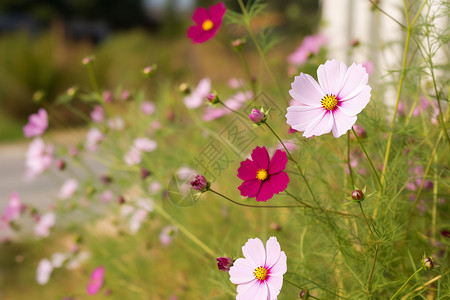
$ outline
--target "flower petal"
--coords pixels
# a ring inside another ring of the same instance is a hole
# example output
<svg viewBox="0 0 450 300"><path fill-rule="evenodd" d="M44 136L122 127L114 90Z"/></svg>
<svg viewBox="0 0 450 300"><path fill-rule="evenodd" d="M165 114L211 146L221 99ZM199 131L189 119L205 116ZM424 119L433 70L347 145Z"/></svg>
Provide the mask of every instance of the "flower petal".
<svg viewBox="0 0 450 300"><path fill-rule="evenodd" d="M298 131L305 131L306 129L311 123L313 121L324 113L324 110L322 106L318 107L304 106L292 106L288 107L286 116L287 120L287 124L291 126L294 129Z"/></svg>
<svg viewBox="0 0 450 300"><path fill-rule="evenodd" d="M256 178L256 176L258 169L256 163L248 159L245 159L247 160L241 162L239 167L237 176L241 179L245 181L251 180Z"/></svg>
<svg viewBox="0 0 450 300"><path fill-rule="evenodd" d="M254 270L259 266L254 265L253 261L247 259L241 258L239 258L234 262L229 271L230 279L230 281L234 284L243 284L251 282L251 281L256 279L254 274Z"/></svg>
<svg viewBox="0 0 450 300"><path fill-rule="evenodd" d="M256 147L252 152L251 156L258 167L258 168L267 170L269 166L269 155L267 149L264 147Z"/></svg>
<svg viewBox="0 0 450 300"><path fill-rule="evenodd" d="M275 193L275 191L269 183L268 181L262 183L261 188L257 196L256 197L256 201L264 201L264 202L272 198Z"/></svg>
<svg viewBox="0 0 450 300"><path fill-rule="evenodd" d="M355 123L358 117L354 116L349 116L343 113L340 109L341 108L337 108L333 113L334 121L333 127L332 129L334 137L338 137L346 133Z"/></svg>
<svg viewBox="0 0 450 300"><path fill-rule="evenodd" d="M201 26L206 19L210 19L209 18L208 10L206 8L200 7L198 8L197 8L193 14L192 19L194 22Z"/></svg>
<svg viewBox="0 0 450 300"><path fill-rule="evenodd" d="M279 257L278 261L270 268L269 273L271 277L275 276L277 277L281 277L281 279L286 272L287 270L287 259L286 255L284 251L281 251Z"/></svg>
<svg viewBox="0 0 450 300"><path fill-rule="evenodd" d="M325 111L322 116L320 116L313 121L306 129L302 135L306 137L317 136L327 133L331 131L333 126L333 117L331 112L329 111Z"/></svg>
<svg viewBox="0 0 450 300"><path fill-rule="evenodd" d="M321 107L321 99L325 96L325 92L323 90L319 85L314 79L314 78L307 74L300 73L300 75L295 77L294 81L291 85L292 89L288 92L291 96L291 97L305 105L316 107Z"/></svg>
<svg viewBox="0 0 450 300"><path fill-rule="evenodd" d="M345 98L341 100L338 106L341 111L345 114L349 116L353 116L361 112L366 106L370 100L371 94L370 95L371 89L371 87L366 85L358 94L350 95L350 97Z"/></svg>
<svg viewBox="0 0 450 300"><path fill-rule="evenodd" d="M223 16L225 14L226 10L224 3L220 2L215 5L212 5L209 9L209 15L214 24L214 26L218 26L217 27L221 25Z"/></svg>
<svg viewBox="0 0 450 300"><path fill-rule="evenodd" d="M356 65L354 62L347 70L343 83L339 92L336 96L340 99L344 98L351 94L357 88L362 85L363 86L367 84L368 80L368 75L365 68L360 64Z"/></svg>
<svg viewBox="0 0 450 300"><path fill-rule="evenodd" d="M323 89L324 93L327 94L337 95L340 91L344 81L347 70L346 65L342 62L341 62L334 59L330 61L327 61L324 65L320 65L317 71L318 79L320 85Z"/></svg>
<svg viewBox="0 0 450 300"><path fill-rule="evenodd" d="M280 244L278 242L276 237L271 237L267 240L266 245L266 256L265 267L267 268L271 268L278 261L280 256L281 250Z"/></svg>
<svg viewBox="0 0 450 300"><path fill-rule="evenodd" d="M259 195L262 183L263 182L259 180L255 178L256 179L245 181L237 188L241 191L241 195L244 196L246 196L252 198L257 196L258 195Z"/></svg>
<svg viewBox="0 0 450 300"><path fill-rule="evenodd" d="M260 281L255 279L256 280L252 282L244 285L239 285L237 288L238 295L236 296L236 300L265 300L267 299L268 289L264 281Z"/></svg>
<svg viewBox="0 0 450 300"><path fill-rule="evenodd" d="M267 279L266 284L268 288L270 297L269 299L271 300L275 300L279 294L283 284L283 278L281 277L274 276L270 276L268 280Z"/></svg>
<svg viewBox="0 0 450 300"><path fill-rule="evenodd" d="M287 155L284 151L280 150L277 150L273 156L271 160L269 165L268 172L269 174L273 174L278 173L284 170L286 167L287 161L288 163Z"/></svg>
<svg viewBox="0 0 450 300"><path fill-rule="evenodd" d="M270 175L269 179L265 182L266 185L270 185L272 190L275 194L277 194L283 191L287 188L289 182L289 178L286 172L281 172L276 174ZM261 191L260 194L262 192L262 188L261 187Z"/></svg>
<svg viewBox="0 0 450 300"><path fill-rule="evenodd" d="M251 260L257 267L262 266L264 266L265 260L265 251L264 246L262 242L259 238L255 238L253 239L249 239L243 247L242 246L242 251L245 258Z"/></svg>

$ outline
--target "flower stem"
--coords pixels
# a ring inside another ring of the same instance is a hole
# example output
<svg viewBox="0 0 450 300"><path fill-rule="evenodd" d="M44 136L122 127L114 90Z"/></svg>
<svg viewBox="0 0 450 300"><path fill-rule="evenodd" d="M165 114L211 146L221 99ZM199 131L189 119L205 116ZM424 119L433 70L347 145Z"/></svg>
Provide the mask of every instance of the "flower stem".
<svg viewBox="0 0 450 300"><path fill-rule="evenodd" d="M90 82L94 91L99 95L100 95L100 91L98 86L96 78L94 73L92 64L88 65L87 66L89 76Z"/></svg>
<svg viewBox="0 0 450 300"><path fill-rule="evenodd" d="M394 299L398 294L406 285L417 273L421 271L424 267L423 266L420 268L411 275L408 279L393 296L388 300L390 300Z"/></svg>
<svg viewBox="0 0 450 300"><path fill-rule="evenodd" d="M377 256L379 248L379 244L376 244L375 255L374 253L374 258L371 270L369 277L368 284L368 291L370 294L372 287L372 285L371 284L373 276L376 263L377 259Z"/></svg>
<svg viewBox="0 0 450 300"><path fill-rule="evenodd" d="M171 216L161 207L159 205L155 205L155 211L157 211L160 215L166 219L171 223L178 227L178 229L196 244L209 255L213 258L215 258L220 257L213 250L206 245L194 235L187 229L178 222Z"/></svg>
<svg viewBox="0 0 450 300"><path fill-rule="evenodd" d="M365 148L362 143L358 136L353 127L352 126L352 131L358 142L365 155L368 160L372 170L375 175L381 190L383 189L383 185L373 164L372 161L369 156L365 149Z"/></svg>
<svg viewBox="0 0 450 300"><path fill-rule="evenodd" d="M352 189L355 185L355 184L352 167L351 168L350 155L350 132L348 132L347 135L347 163L349 171L350 177L352 184Z"/></svg>
<svg viewBox="0 0 450 300"><path fill-rule="evenodd" d="M314 201L319 208L319 209L323 210L319 203L318 203L317 199L308 182L305 176L298 163L293 157L281 139L266 121L264 123L268 128L271 131L281 144L285 150L289 158L295 165L304 181L308 189L311 194Z"/></svg>
<svg viewBox="0 0 450 300"><path fill-rule="evenodd" d="M243 114L242 113L231 108L221 101L219 99L218 103L222 104L225 108L234 113L237 114L245 119L245 118L249 118Z"/></svg>
<svg viewBox="0 0 450 300"><path fill-rule="evenodd" d="M373 240L375 241L375 237L374 233L371 228L370 224L367 219L362 206L361 202L359 201L358 203L364 219L366 223L371 234Z"/></svg>

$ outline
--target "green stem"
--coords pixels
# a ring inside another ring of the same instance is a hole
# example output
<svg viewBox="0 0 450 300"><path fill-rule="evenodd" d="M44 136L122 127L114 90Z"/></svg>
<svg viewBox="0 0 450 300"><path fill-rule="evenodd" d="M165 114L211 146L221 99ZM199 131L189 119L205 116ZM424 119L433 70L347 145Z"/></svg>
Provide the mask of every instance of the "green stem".
<svg viewBox="0 0 450 300"><path fill-rule="evenodd" d="M241 9L243 14L246 27L247 30L250 36L256 47L258 53L263 63L265 68L272 80L272 81L276 83L277 88L281 98L284 94L282 89L278 81L272 72L264 53L261 48L253 32L251 27L250 20L247 10L242 0L238 0Z"/></svg>
<svg viewBox="0 0 450 300"><path fill-rule="evenodd" d="M368 291L370 294L372 287L372 280L376 263L377 259L377 256L379 248L379 244L376 245L376 246L374 258L372 266L370 276L369 274L368 287Z"/></svg>
<svg viewBox="0 0 450 300"><path fill-rule="evenodd" d="M399 293L413 277L419 272L423 269L423 266L420 268L411 275L408 279L400 288L389 300L391 300L395 298Z"/></svg>
<svg viewBox="0 0 450 300"><path fill-rule="evenodd" d="M244 119L249 117L247 116L246 116L240 112L235 110L231 108L221 101L219 99L218 103L222 104L225 108L234 113L244 118Z"/></svg>
<svg viewBox="0 0 450 300"><path fill-rule="evenodd" d="M293 157L281 139L266 121L264 123L274 135L278 140L281 144L285 150L289 158L295 165L304 181L309 191L310 192L315 203L321 210L323 210L319 203L318 202L312 189L304 174L296 160Z"/></svg>
<svg viewBox="0 0 450 300"><path fill-rule="evenodd" d="M348 132L347 135L347 163L349 170L349 172L352 184L352 188L356 187L355 186L355 182L354 179L353 172L350 161L350 132Z"/></svg>
<svg viewBox="0 0 450 300"><path fill-rule="evenodd" d="M372 170L375 175L381 190L383 189L383 185L373 164L372 161L369 156L365 149L365 148L362 143L355 131L353 127L352 126L352 131L358 142L365 155L368 160Z"/></svg>
<svg viewBox="0 0 450 300"><path fill-rule="evenodd" d="M155 211L158 211L157 212L171 223L178 227L179 230L183 233L209 255L213 258L216 258L220 256L215 253L215 252L201 241L187 229L178 222L171 216L162 208L158 205L155 205Z"/></svg>
<svg viewBox="0 0 450 300"><path fill-rule="evenodd" d="M90 82L94 91L100 96L101 95L100 90L97 83L95 75L93 69L93 65L91 64L87 66Z"/></svg>
<svg viewBox="0 0 450 300"><path fill-rule="evenodd" d="M360 202L356 202L358 203L364 219L366 223L371 234L373 240L375 241L375 237L374 233L371 228L370 224L367 219L363 209L362 206L361 202L359 201Z"/></svg>

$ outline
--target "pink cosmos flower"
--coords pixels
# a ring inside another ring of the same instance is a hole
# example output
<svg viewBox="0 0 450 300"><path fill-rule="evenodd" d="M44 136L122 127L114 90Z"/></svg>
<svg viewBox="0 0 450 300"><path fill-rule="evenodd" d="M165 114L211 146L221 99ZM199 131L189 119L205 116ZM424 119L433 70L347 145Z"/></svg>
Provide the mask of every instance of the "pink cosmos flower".
<svg viewBox="0 0 450 300"><path fill-rule="evenodd" d="M146 115L150 115L154 113L156 108L154 103L150 101L143 101L141 104L141 111Z"/></svg>
<svg viewBox="0 0 450 300"><path fill-rule="evenodd" d="M134 141L134 146L141 151L148 152L154 151L157 147L157 142L152 140L148 138L142 137L144 138L136 138Z"/></svg>
<svg viewBox="0 0 450 300"><path fill-rule="evenodd" d="M120 116L116 116L113 118L108 119L107 123L109 128L111 129L120 131L123 130L125 125L123 120Z"/></svg>
<svg viewBox="0 0 450 300"><path fill-rule="evenodd" d="M98 293L103 284L105 268L101 266L95 269L92 273L89 282L87 286L87 293L90 295L94 295Z"/></svg>
<svg viewBox="0 0 450 300"><path fill-rule="evenodd" d="M283 276L287 270L287 258L283 250L281 251L280 245L277 241L276 237L270 237L266 244L266 250L261 240L257 238L248 240L246 244L242 247L242 251L245 258L240 258L235 261L229 272L231 282L238 285L237 290L237 300L272 300L277 299L283 284Z"/></svg>
<svg viewBox="0 0 450 300"><path fill-rule="evenodd" d="M39 109L37 113L29 116L29 120L28 122L23 128L24 135L28 138L42 135L44 133L48 126L48 116L46 110L41 108L42 109Z"/></svg>
<svg viewBox="0 0 450 300"><path fill-rule="evenodd" d="M164 227L161 231L159 237L159 239L162 245L167 247L168 246L171 244L175 235L178 231L178 229L176 226L171 225Z"/></svg>
<svg viewBox="0 0 450 300"><path fill-rule="evenodd" d="M51 262L47 259L42 259L39 263L36 272L36 278L37 282L41 285L45 285L48 281L53 270L53 267Z"/></svg>
<svg viewBox="0 0 450 300"><path fill-rule="evenodd" d="M137 148L132 146L129 151L125 154L124 159L125 163L130 166L136 165L140 163L142 160L142 152Z"/></svg>
<svg viewBox="0 0 450 300"><path fill-rule="evenodd" d="M75 192L78 188L78 182L76 179L70 178L72 179L67 179L63 184L60 189L58 197L63 200L70 199L68 198L72 197Z"/></svg>
<svg viewBox="0 0 450 300"><path fill-rule="evenodd" d="M51 227L53 227L55 223L55 213L53 212L48 212L40 217L37 223L34 228L35 234L38 236L43 237L47 237L49 234Z"/></svg>
<svg viewBox="0 0 450 300"><path fill-rule="evenodd" d="M144 209L137 209L133 214L131 217L130 222L129 224L131 233L133 234L137 233L143 222L147 219L148 213L148 211Z"/></svg>
<svg viewBox="0 0 450 300"><path fill-rule="evenodd" d="M249 159L242 161L238 170L238 177L244 181L238 189L241 191L241 196L256 197L256 201L266 201L272 198L274 194L278 194L286 189L289 182L289 178L287 174L284 170L288 161L286 153L280 150L276 151L271 160L270 160L268 152L265 147L256 147L251 154L253 161Z"/></svg>
<svg viewBox="0 0 450 300"><path fill-rule="evenodd" d="M223 103L228 107L234 110L238 110L242 107L245 102L253 97L253 93L250 91L245 92L247 93L239 92L237 93ZM206 108L203 117L202 117L204 121L209 121L214 120L220 118L225 115L232 113L230 110L224 107L213 107L211 106Z"/></svg>
<svg viewBox="0 0 450 300"><path fill-rule="evenodd" d="M300 76L296 76L292 84L292 88L289 92L292 97L302 104L288 107L286 116L288 124L294 129L300 131L304 131L303 136L308 138L312 136L318 136L332 131L336 138L346 133L353 125L357 119L356 115L362 111L369 102L371 87L367 85L368 75L365 69L361 64L357 65L353 64L348 68L344 63L336 60L331 60L320 66L317 71L318 79L319 84L308 74L301 73Z"/></svg>
<svg viewBox="0 0 450 300"><path fill-rule="evenodd" d="M22 204L20 200L19 194L16 192L12 192L9 199L9 202L4 211L1 217L1 220L7 223L8 223L19 218L21 213L25 208L25 205Z"/></svg>
<svg viewBox="0 0 450 300"><path fill-rule="evenodd" d="M222 23L222 19L226 11L225 3L219 2L218 4L210 6L209 9L203 8L197 8L192 17L192 20L197 24L188 28L187 35L194 43L202 43L214 37L220 27Z"/></svg>
<svg viewBox="0 0 450 300"><path fill-rule="evenodd" d="M26 171L25 178L29 180L33 179L38 175L42 173L48 168L52 165L53 159L53 145L48 145L46 146L41 138L35 138L30 144L28 149L26 153L26 161L25 159Z"/></svg>
<svg viewBox="0 0 450 300"><path fill-rule="evenodd" d="M104 110L102 106L100 105L95 105L94 109L93 110L90 114L91 118L92 119L94 123L99 123L103 121L104 119Z"/></svg>
<svg viewBox="0 0 450 300"><path fill-rule="evenodd" d="M197 86L188 96L184 97L184 102L187 108L195 108L199 107L203 103L205 98L208 96L211 91L211 82L209 78L205 78L200 80L199 84Z"/></svg>
<svg viewBox="0 0 450 300"><path fill-rule="evenodd" d="M323 45L327 43L327 39L324 35L316 34L318 35L307 36L304 38L302 43L288 58L288 63L295 65L301 65L313 54L317 55L320 49Z"/></svg>
<svg viewBox="0 0 450 300"><path fill-rule="evenodd" d="M104 135L103 134L100 130L96 128L93 128L89 130L86 136L85 146L86 150L93 152L97 150L98 144L104 139Z"/></svg>
<svg viewBox="0 0 450 300"><path fill-rule="evenodd" d="M112 101L112 97L113 97L111 92L106 90L106 91L103 92L102 95L103 98L106 103L111 103Z"/></svg>
<svg viewBox="0 0 450 300"><path fill-rule="evenodd" d="M429 100L424 96L420 96L419 105L415 107L414 111L413 112L413 116L415 117L419 116L420 112L420 111L425 112L430 105L431 105Z"/></svg>

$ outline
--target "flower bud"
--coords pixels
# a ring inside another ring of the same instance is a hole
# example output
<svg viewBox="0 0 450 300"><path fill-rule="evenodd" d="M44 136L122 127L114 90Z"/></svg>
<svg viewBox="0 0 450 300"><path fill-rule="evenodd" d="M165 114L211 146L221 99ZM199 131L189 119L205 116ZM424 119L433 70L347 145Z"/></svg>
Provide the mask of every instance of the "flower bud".
<svg viewBox="0 0 450 300"><path fill-rule="evenodd" d="M190 182L192 188L200 192L202 192L206 191L209 187L209 185L206 179L203 175L197 175L195 180Z"/></svg>
<svg viewBox="0 0 450 300"><path fill-rule="evenodd" d="M358 47L360 45L360 41L357 39L353 39L350 41L350 45L353 47Z"/></svg>
<svg viewBox="0 0 450 300"><path fill-rule="evenodd" d="M68 96L72 98L75 97L78 91L78 88L74 86L70 87L66 90L67 97Z"/></svg>
<svg viewBox="0 0 450 300"><path fill-rule="evenodd" d="M257 109L252 109L252 112L248 115L251 121L255 123L255 124L259 124L265 120L266 116L264 113Z"/></svg>
<svg viewBox="0 0 450 300"><path fill-rule="evenodd" d="M37 90L39 91L35 91L32 96L33 101L37 103L41 102L45 98L46 94L44 90Z"/></svg>
<svg viewBox="0 0 450 300"><path fill-rule="evenodd" d="M233 41L232 40L232 45L235 50L237 51L241 51L243 47L245 44L245 40L241 39L237 39Z"/></svg>
<svg viewBox="0 0 450 300"><path fill-rule="evenodd" d="M354 124L356 125L353 125L353 130L354 128L355 132L360 139L364 138L368 135L367 134L365 130L362 126L358 125ZM356 139L353 134L352 136L351 134L352 139Z"/></svg>
<svg viewBox="0 0 450 300"><path fill-rule="evenodd" d="M157 69L157 65L155 64L153 64L153 65L145 67L142 71L143 76L147 78L148 78L152 77L155 73Z"/></svg>
<svg viewBox="0 0 450 300"><path fill-rule="evenodd" d="M145 168L142 168L141 171L141 179L143 179L143 180L152 174L151 173L151 172Z"/></svg>
<svg viewBox="0 0 450 300"><path fill-rule="evenodd" d="M95 57L91 55L90 56L84 57L82 60L82 64L86 66L89 66L93 64L95 59Z"/></svg>
<svg viewBox="0 0 450 300"><path fill-rule="evenodd" d="M182 94L187 95L189 95L191 91L191 90L188 84L184 82L179 85L179 90Z"/></svg>
<svg viewBox="0 0 450 300"><path fill-rule="evenodd" d="M309 298L309 291L305 289L304 289L299 293L299 297L301 300L305 300Z"/></svg>
<svg viewBox="0 0 450 300"><path fill-rule="evenodd" d="M125 203L125 200L123 196L120 196L117 198L118 204L122 204Z"/></svg>
<svg viewBox="0 0 450 300"><path fill-rule="evenodd" d="M362 190L356 189L358 190L354 190L351 195L353 200L357 201L361 201L364 200L364 194Z"/></svg>
<svg viewBox="0 0 450 300"><path fill-rule="evenodd" d="M66 166L66 163L61 159L57 159L55 162L58 169L60 170L64 170Z"/></svg>
<svg viewBox="0 0 450 300"><path fill-rule="evenodd" d="M219 270L227 272L229 271L231 266L233 265L233 261L231 258L227 257L220 257L216 259L217 261L217 265Z"/></svg>
<svg viewBox="0 0 450 300"><path fill-rule="evenodd" d="M212 104L216 104L216 103L220 102L220 100L217 94L215 93L211 93L206 96L206 97L208 101Z"/></svg>
<svg viewBox="0 0 450 300"><path fill-rule="evenodd" d="M424 268L428 270L428 269L432 269L434 266L433 261L431 257L424 257L422 261L422 264Z"/></svg>

